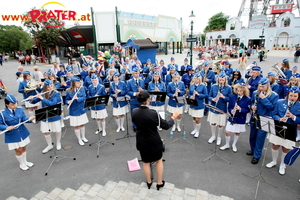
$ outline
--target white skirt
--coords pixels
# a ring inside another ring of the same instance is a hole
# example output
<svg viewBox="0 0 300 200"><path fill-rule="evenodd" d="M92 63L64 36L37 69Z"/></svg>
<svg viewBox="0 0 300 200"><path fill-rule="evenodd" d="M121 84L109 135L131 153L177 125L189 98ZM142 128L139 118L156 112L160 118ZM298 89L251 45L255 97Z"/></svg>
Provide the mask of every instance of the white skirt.
<svg viewBox="0 0 300 200"><path fill-rule="evenodd" d="M30 143L30 140L28 136L25 140L22 140L22 138L20 142L12 143L7 143L8 145L8 149L11 150L17 149L21 147L25 147L26 145Z"/></svg>
<svg viewBox="0 0 300 200"><path fill-rule="evenodd" d="M73 127L83 125L89 122L87 116L85 112L84 114L83 114L79 116L70 116L70 126L75 126Z"/></svg>
<svg viewBox="0 0 300 200"><path fill-rule="evenodd" d="M164 105L158 106L153 106L149 105L149 109L152 109L158 111L156 112L165 111L165 106Z"/></svg>
<svg viewBox="0 0 300 200"><path fill-rule="evenodd" d="M171 113L174 113L176 111L174 110L179 110L179 113L182 114L183 112L183 106L181 107L173 107L168 105L167 107L167 111Z"/></svg>
<svg viewBox="0 0 300 200"><path fill-rule="evenodd" d="M59 120L52 122L47 122L49 123L41 121L41 124L40 129L42 133L55 132L61 132L61 120Z"/></svg>
<svg viewBox="0 0 300 200"><path fill-rule="evenodd" d="M227 118L225 117L228 115L222 114L216 114L210 111L209 112L207 120L210 124L215 124L221 126L225 126Z"/></svg>
<svg viewBox="0 0 300 200"><path fill-rule="evenodd" d="M25 101L25 107L27 108L38 107L40 104L40 102L38 102L34 104L30 103L30 101Z"/></svg>
<svg viewBox="0 0 300 200"><path fill-rule="evenodd" d="M102 110L91 110L91 118L96 119L103 119L107 117L108 116L107 111L108 110L104 109Z"/></svg>
<svg viewBox="0 0 300 200"><path fill-rule="evenodd" d="M246 129L245 124L235 124L231 125L231 124L228 120L225 130L233 133L237 133L246 132Z"/></svg>
<svg viewBox="0 0 300 200"><path fill-rule="evenodd" d="M196 109L189 108L188 113L189 111L189 115L191 115L193 117L198 118L202 118L204 114L204 109L194 110Z"/></svg>
<svg viewBox="0 0 300 200"><path fill-rule="evenodd" d="M125 114L129 112L129 110L128 105L125 106L117 108L113 108L113 116L125 115Z"/></svg>
<svg viewBox="0 0 300 200"><path fill-rule="evenodd" d="M288 149L292 149L295 147L296 143L293 141L285 139L282 138L273 134L268 134L269 136L268 135L269 142L276 145L280 145Z"/></svg>

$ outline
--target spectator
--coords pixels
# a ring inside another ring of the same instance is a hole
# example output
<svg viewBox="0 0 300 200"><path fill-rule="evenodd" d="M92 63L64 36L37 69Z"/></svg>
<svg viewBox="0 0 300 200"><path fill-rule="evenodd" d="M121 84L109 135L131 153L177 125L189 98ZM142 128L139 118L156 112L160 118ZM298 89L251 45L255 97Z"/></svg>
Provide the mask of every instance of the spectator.
<svg viewBox="0 0 300 200"><path fill-rule="evenodd" d="M297 63L298 63L299 58L300 54L300 48L298 45L296 52L294 54L294 62Z"/></svg>
<svg viewBox="0 0 300 200"><path fill-rule="evenodd" d="M32 74L32 78L36 81L42 82L41 81L41 80L43 77L43 75L38 66L34 66L33 68L34 72Z"/></svg>

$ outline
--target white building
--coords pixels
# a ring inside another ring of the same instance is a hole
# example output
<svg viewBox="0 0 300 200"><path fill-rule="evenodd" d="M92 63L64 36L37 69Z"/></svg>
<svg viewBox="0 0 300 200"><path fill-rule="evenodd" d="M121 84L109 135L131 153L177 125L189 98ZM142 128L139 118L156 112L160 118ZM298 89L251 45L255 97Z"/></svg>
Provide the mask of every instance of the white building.
<svg viewBox="0 0 300 200"><path fill-rule="evenodd" d="M262 43L268 49L272 49L274 44L281 47L282 45L287 46L298 44L300 44L300 17L296 17L293 13L287 12L280 15L277 20L275 24L271 25L270 24L266 17L262 15L254 17L252 21L248 24L250 28L245 28L239 18L235 17L229 19L226 25L226 29L222 30L213 30L206 33L206 37L205 46L212 46L220 42L231 45L239 45L242 43L246 46L260 45Z"/></svg>

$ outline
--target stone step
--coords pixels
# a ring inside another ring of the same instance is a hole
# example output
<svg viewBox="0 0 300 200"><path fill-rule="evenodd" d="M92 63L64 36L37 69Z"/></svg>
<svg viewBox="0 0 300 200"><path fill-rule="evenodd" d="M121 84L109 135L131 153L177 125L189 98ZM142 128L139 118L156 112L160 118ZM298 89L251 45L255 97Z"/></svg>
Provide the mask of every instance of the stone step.
<svg viewBox="0 0 300 200"><path fill-rule="evenodd" d="M224 196L218 196L214 195L202 190L198 189L194 189L188 188L182 189L176 188L174 184L166 182L164 187L159 190L160 191L156 190L156 183L153 184L149 191L145 182L138 184L130 182L130 183L122 181L117 182L109 181L103 186L98 184L90 185L85 183L80 186L78 190L68 188L64 190L59 188L55 188L49 193L41 191L29 200L96 200L140 200L144 199L151 200L169 200L167 199L176 200L232 200L234 199ZM24 197L18 198L11 196L6 200L26 200Z"/></svg>

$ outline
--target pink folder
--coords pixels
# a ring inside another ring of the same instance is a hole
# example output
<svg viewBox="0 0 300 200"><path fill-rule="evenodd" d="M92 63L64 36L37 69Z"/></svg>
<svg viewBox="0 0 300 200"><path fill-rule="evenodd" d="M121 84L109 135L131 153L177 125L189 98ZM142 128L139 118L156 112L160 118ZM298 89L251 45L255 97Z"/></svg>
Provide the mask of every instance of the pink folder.
<svg viewBox="0 0 300 200"><path fill-rule="evenodd" d="M140 170L141 169L137 158L134 159L129 161L127 161L128 167L128 168L130 172Z"/></svg>

